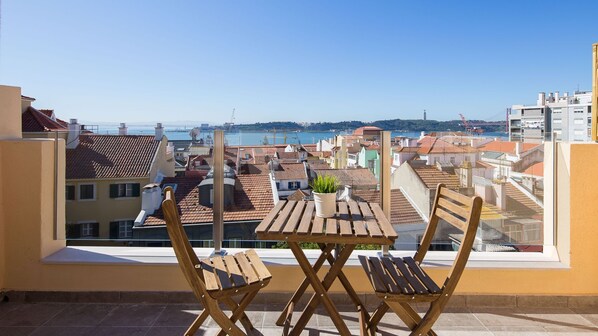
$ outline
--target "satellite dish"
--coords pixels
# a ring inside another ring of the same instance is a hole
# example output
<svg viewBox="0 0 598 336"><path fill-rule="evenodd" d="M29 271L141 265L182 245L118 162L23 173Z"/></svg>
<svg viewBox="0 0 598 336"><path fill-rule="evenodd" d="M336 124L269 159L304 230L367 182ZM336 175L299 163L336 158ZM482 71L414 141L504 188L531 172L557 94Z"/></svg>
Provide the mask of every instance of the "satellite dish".
<svg viewBox="0 0 598 336"><path fill-rule="evenodd" d="M189 134L194 142L197 141L197 138L200 134L200 129L198 127L194 127L189 133Z"/></svg>

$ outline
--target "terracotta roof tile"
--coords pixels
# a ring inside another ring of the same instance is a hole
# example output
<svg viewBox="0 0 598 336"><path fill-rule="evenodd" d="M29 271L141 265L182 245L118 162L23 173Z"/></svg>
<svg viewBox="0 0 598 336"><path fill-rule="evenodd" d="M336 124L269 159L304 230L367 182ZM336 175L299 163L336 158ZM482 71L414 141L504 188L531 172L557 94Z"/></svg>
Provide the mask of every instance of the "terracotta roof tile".
<svg viewBox="0 0 598 336"><path fill-rule="evenodd" d="M341 185L362 186L368 186L376 188L378 182L373 174L369 169L365 168L352 168L350 169L314 169L317 175L331 175L336 177Z"/></svg>
<svg viewBox="0 0 598 336"><path fill-rule="evenodd" d="M22 132L40 132L57 131L65 131L69 128L57 121L52 120L50 117L34 108L30 106L22 115Z"/></svg>
<svg viewBox="0 0 598 336"><path fill-rule="evenodd" d="M303 163L280 163L278 169L274 171L274 178L277 180L287 180L304 179L308 179L305 167Z"/></svg>
<svg viewBox="0 0 598 336"><path fill-rule="evenodd" d="M112 178L135 177L144 177L148 176L154 156L159 147L160 141L155 140L154 136L120 135L81 135L79 145L74 149L66 149L66 179L75 179Z"/></svg>
<svg viewBox="0 0 598 336"><path fill-rule="evenodd" d="M544 169L544 164L543 162L539 162L531 166L524 171L525 174L527 174L535 176L543 177Z"/></svg>
<svg viewBox="0 0 598 336"><path fill-rule="evenodd" d="M516 150L517 142L509 141L504 141L496 140L498 141L493 141L480 147L480 151L488 151L506 153L511 154L515 154ZM536 147L540 146L540 144L526 143L521 143L521 153L526 152Z"/></svg>
<svg viewBox="0 0 598 336"><path fill-rule="evenodd" d="M236 184L234 195L236 204L226 207L224 211L224 221L262 220L274 206L273 198L268 176L264 175L239 175L236 179ZM194 177L172 177L163 179L163 183L173 183L177 184L175 194L182 224L213 223L213 209L202 205L198 201L198 185L201 179ZM162 211L158 210L154 215L148 216L144 224L149 226L165 224L163 217Z"/></svg>
<svg viewBox="0 0 598 336"><path fill-rule="evenodd" d="M425 223L425 222L409 202L399 188L391 190L391 224L412 224ZM352 195L352 199L358 201L362 201L380 203L380 192L372 190L355 190Z"/></svg>
<svg viewBox="0 0 598 336"><path fill-rule="evenodd" d="M459 179L457 175L442 171L438 170L436 167L428 166L421 166L419 167L413 167L414 170L426 186L427 188L431 189L435 189L439 183L443 183L449 188L454 190L459 189L460 185Z"/></svg>

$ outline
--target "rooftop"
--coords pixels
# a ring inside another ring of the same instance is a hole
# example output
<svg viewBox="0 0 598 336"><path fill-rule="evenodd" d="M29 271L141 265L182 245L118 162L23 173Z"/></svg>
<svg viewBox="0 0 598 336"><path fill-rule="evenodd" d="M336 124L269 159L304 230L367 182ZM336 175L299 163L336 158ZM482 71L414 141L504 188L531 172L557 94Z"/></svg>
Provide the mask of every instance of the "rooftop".
<svg viewBox="0 0 598 336"><path fill-rule="evenodd" d="M314 168L315 173L318 175L331 175L336 177L340 185L361 186L373 186L374 188L377 186L378 182L373 174L369 169L365 168L337 169L332 169L328 168L324 169L320 168Z"/></svg>
<svg viewBox="0 0 598 336"><path fill-rule="evenodd" d="M426 186L427 188L431 189L435 189L439 183L444 183L448 188L453 189L458 189L460 185L459 179L457 175L442 171L435 167L429 166L413 166L414 170Z"/></svg>
<svg viewBox="0 0 598 336"><path fill-rule="evenodd" d="M224 221L262 220L274 206L272 191L269 187L269 179L267 175L240 175L236 177L237 183L234 194L235 202L233 206L226 207L224 213ZM198 186L200 182L199 177L168 177L163 180L163 184L177 184L175 196L183 224L212 223L213 219L213 209L199 204L198 193ZM162 210L158 210L154 215L148 216L144 224L149 226L166 224L163 218Z"/></svg>
<svg viewBox="0 0 598 336"><path fill-rule="evenodd" d="M305 166L303 163L280 163L278 167L274 172L274 178L277 180L295 180L306 179L308 178Z"/></svg>
<svg viewBox="0 0 598 336"><path fill-rule="evenodd" d="M59 131L65 131L68 129L65 122L60 120L53 120L47 114L29 106L26 111L22 115L22 132L36 132Z"/></svg>
<svg viewBox="0 0 598 336"><path fill-rule="evenodd" d="M398 224L410 224L423 223L425 222L404 195L400 189L393 189L391 192L391 224L395 225ZM352 198L357 201L373 202L380 203L380 192L372 190L355 190L353 193Z"/></svg>
<svg viewBox="0 0 598 336"><path fill-rule="evenodd" d="M66 149L66 179L122 178L129 177L147 177L160 143L154 136L124 135L90 135L80 135L80 144L74 149Z"/></svg>

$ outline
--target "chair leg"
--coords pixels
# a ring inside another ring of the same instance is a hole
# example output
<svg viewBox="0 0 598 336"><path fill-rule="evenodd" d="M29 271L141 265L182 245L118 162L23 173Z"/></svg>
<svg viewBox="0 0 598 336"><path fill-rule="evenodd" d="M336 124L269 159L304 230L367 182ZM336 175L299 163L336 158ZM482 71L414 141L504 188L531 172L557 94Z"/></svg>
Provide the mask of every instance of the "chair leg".
<svg viewBox="0 0 598 336"><path fill-rule="evenodd" d="M427 323L427 329L418 329L423 325L423 321L419 314L407 303L403 302L398 302L386 301L386 303L408 327L411 331L410 336L419 336L423 335L434 336L438 336L431 328L437 317L428 325Z"/></svg>
<svg viewBox="0 0 598 336"><path fill-rule="evenodd" d="M222 328L218 335L224 334L222 335L239 336L247 336L240 328L228 318L224 312L218 307L210 314L214 321Z"/></svg>
<svg viewBox="0 0 598 336"><path fill-rule="evenodd" d="M197 317L187 330L184 335L187 336L193 336L201 326L206 319L209 315L208 309L204 309L201 314Z"/></svg>
<svg viewBox="0 0 598 336"><path fill-rule="evenodd" d="M244 307L239 313L235 313L240 310L240 305L235 302L232 298L221 299L223 303L224 303L231 309L232 313L231 317L229 318L233 323L240 319L242 324L248 333L255 328L254 327L247 316L244 311ZM243 298L244 298L250 294L246 294Z"/></svg>
<svg viewBox="0 0 598 336"><path fill-rule="evenodd" d="M257 294L258 290L245 294L241 300L238 305L232 298L227 298L223 300L232 310L232 314L229 320L234 323L240 318L242 323L248 334L254 330L254 327L245 313L245 309ZM223 330L217 336L224 336Z"/></svg>
<svg viewBox="0 0 598 336"><path fill-rule="evenodd" d="M389 309L389 306L383 301L382 301L370 318L368 323L369 327L373 332L374 334L377 330L377 326L380 321Z"/></svg>
<svg viewBox="0 0 598 336"><path fill-rule="evenodd" d="M430 335L431 331L433 333L431 329L433 325L439 317L446 302L441 302L438 300L431 303L430 307L415 329L412 329L413 331L411 335L419 335L426 334Z"/></svg>

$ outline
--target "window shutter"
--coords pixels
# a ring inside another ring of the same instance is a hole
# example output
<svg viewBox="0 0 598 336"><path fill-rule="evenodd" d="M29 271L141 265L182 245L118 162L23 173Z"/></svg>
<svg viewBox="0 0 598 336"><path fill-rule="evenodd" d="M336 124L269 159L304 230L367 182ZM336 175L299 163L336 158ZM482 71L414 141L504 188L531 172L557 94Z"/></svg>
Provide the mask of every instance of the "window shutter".
<svg viewBox="0 0 598 336"><path fill-rule="evenodd" d="M92 237L100 238L99 237L99 223L92 223Z"/></svg>
<svg viewBox="0 0 598 336"><path fill-rule="evenodd" d="M66 238L69 239L76 239L81 237L81 225L79 224L67 224L66 227Z"/></svg>
<svg viewBox="0 0 598 336"><path fill-rule="evenodd" d="M136 183L132 184L132 196L135 197L139 197L140 195L140 185L139 183Z"/></svg>
<svg viewBox="0 0 598 336"><path fill-rule="evenodd" d="M115 222L110 222L110 239L118 239L119 237L119 222L117 221L113 221Z"/></svg>
<svg viewBox="0 0 598 336"><path fill-rule="evenodd" d="M118 196L118 184L110 184L110 198L117 198Z"/></svg>

